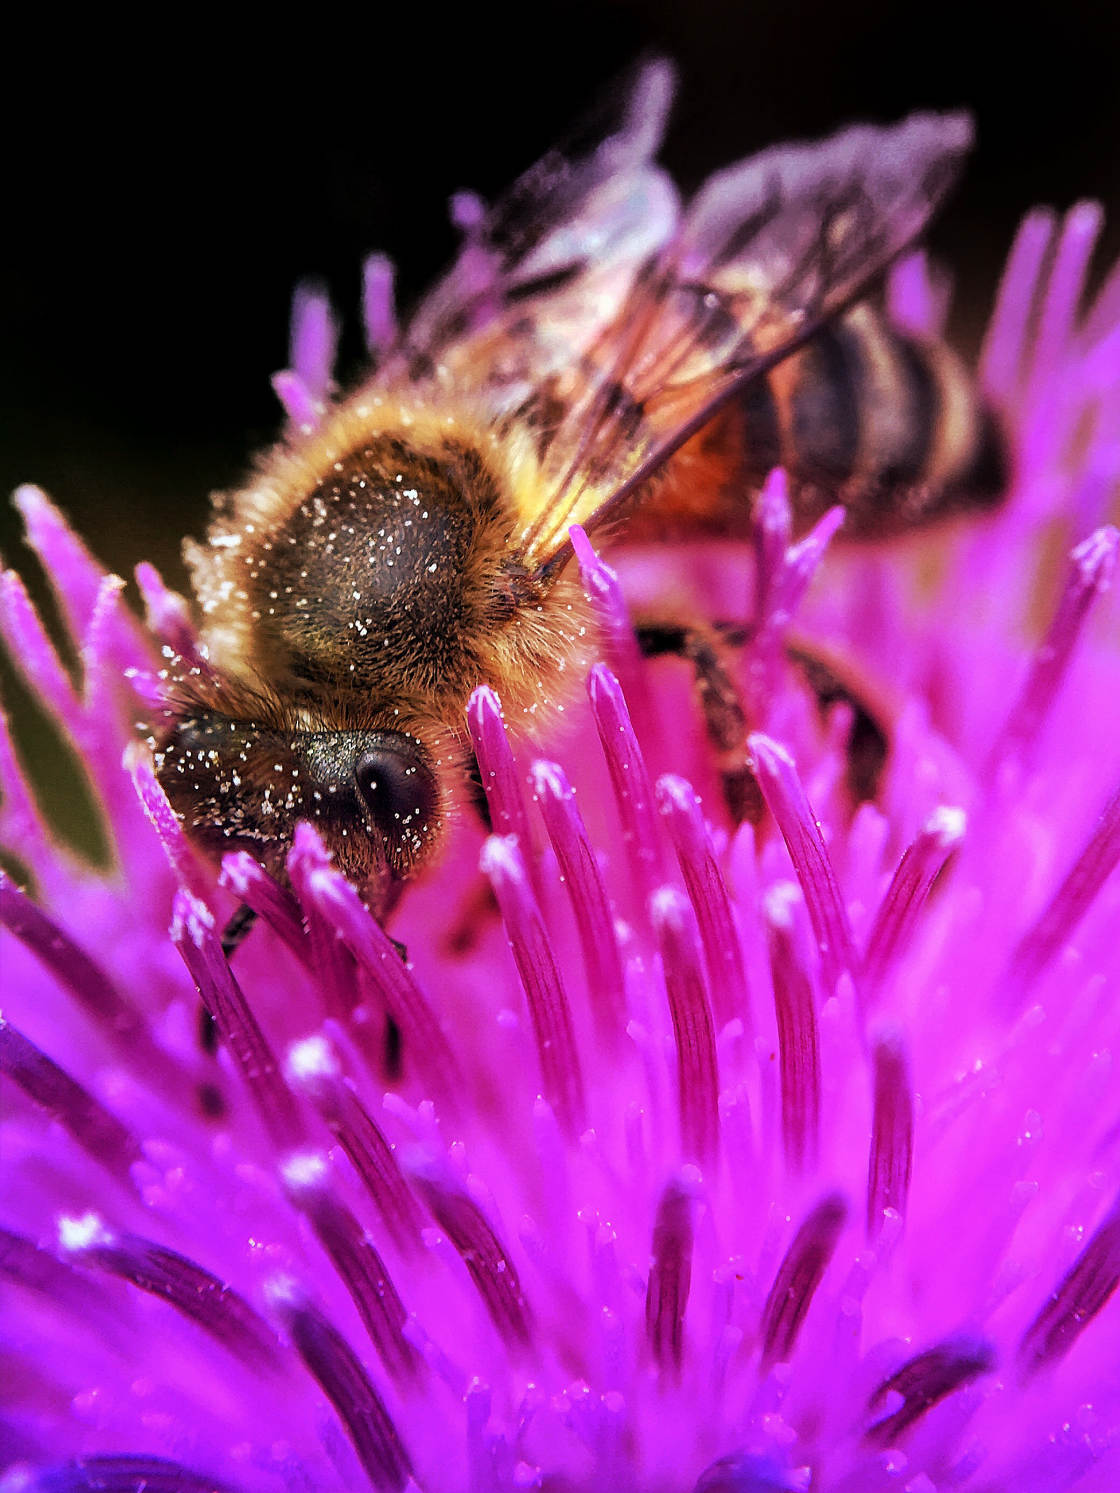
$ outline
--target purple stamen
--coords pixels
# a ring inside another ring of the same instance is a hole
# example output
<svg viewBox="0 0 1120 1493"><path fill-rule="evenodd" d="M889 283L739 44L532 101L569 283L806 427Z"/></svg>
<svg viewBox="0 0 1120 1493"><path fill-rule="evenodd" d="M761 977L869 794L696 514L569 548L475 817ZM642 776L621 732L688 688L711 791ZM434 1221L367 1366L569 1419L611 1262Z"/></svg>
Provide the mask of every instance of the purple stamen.
<svg viewBox="0 0 1120 1493"><path fill-rule="evenodd" d="M18 855L39 886L41 893L48 898L60 880L64 879L63 867L59 865L52 834L41 814L22 771L13 744L6 715L0 709L0 842Z"/></svg>
<svg viewBox="0 0 1120 1493"><path fill-rule="evenodd" d="M123 1454L108 1454L82 1457L34 1476L32 1481L25 1483L26 1493L137 1493L139 1489L144 1493L237 1493L229 1483L196 1471L177 1462L154 1456Z"/></svg>
<svg viewBox="0 0 1120 1493"><path fill-rule="evenodd" d="M291 1048L285 1069L290 1083L300 1085L307 1093L350 1160L384 1224L402 1250L416 1252L420 1247L421 1211L386 1137L361 1103L349 1082L342 1077L334 1056L323 1037L311 1037Z"/></svg>
<svg viewBox="0 0 1120 1493"><path fill-rule="evenodd" d="M508 1348L522 1351L531 1343L531 1331L527 1305L516 1270L503 1245L475 1202L446 1175L437 1176L433 1168L415 1179L436 1222L461 1258L497 1331Z"/></svg>
<svg viewBox="0 0 1120 1493"><path fill-rule="evenodd" d="M995 309L989 322L980 361L979 381L982 389L1001 409L1009 406L1017 393L1023 376L1027 341L1031 323L1031 311L1038 296L1044 267L1056 227L1056 217L1051 210L1035 209L1023 219L1001 278Z"/></svg>
<svg viewBox="0 0 1120 1493"><path fill-rule="evenodd" d="M1108 525L1094 532L1071 552L1069 573L1056 611L1045 636L1034 653L1030 671L991 754L985 775L992 776L1004 762L1016 761L1028 767L1044 723L1052 709L1087 618L1095 602L1109 587L1114 572L1120 532Z"/></svg>
<svg viewBox="0 0 1120 1493"><path fill-rule="evenodd" d="M568 1001L559 968L525 870L525 866L516 837L491 836L483 848L481 866L494 888L529 1008L538 1051L544 1096L555 1112L560 1127L572 1137L583 1127L585 1111L583 1080Z"/></svg>
<svg viewBox="0 0 1120 1493"><path fill-rule="evenodd" d="M317 428L320 421L320 408L310 391L298 374L290 370L281 370L272 376L271 383L275 394L280 402L290 426L299 431L310 432Z"/></svg>
<svg viewBox="0 0 1120 1493"><path fill-rule="evenodd" d="M238 606L255 607L279 557L227 534L200 567L202 620L230 675L211 666L182 600L142 569L151 628L130 622L118 581L102 574L39 493L19 499L59 603L42 621L11 579L0 592L15 662L77 747L112 844L112 870L84 865L53 838L16 755L0 735L5 847L33 874L38 908L0 879L0 917L15 1029L0 1024L4 1204L18 1233L0 1233L1 1349L12 1390L0 1416L0 1483L51 1493L394 1487L443 1490L679 1488L705 1493L982 1485L1037 1493L1116 1482L1120 1393L1115 1366L1120 1210L1115 1065L1120 796L1108 799L1120 660L1092 605L1115 565L1120 406L1120 270L1086 318L1079 315L1096 210L1028 222L987 344L985 379L1015 469L1007 501L937 537L826 558L825 586L811 581L839 514L795 544L804 510L773 472L756 511L756 610L734 548L706 539L691 581L713 619L750 613L736 670L770 813L724 840L682 778L647 782L635 734L659 772L704 748L693 714L671 742L682 676L641 661L616 579L577 529L570 539L607 652L589 687L611 784L582 709L567 713L579 799L559 769L510 752L496 695L476 696L471 721L498 835L485 850L516 958L490 937L493 896L460 825L409 886L380 864L368 888L349 881L302 825L286 871L232 855L217 887L200 838L172 813L133 730L139 697L157 734L193 699L245 726L261 751L303 729L377 724L379 703L336 723L268 698L272 669L234 662ZM646 372L686 371L676 331L733 332L744 202L749 261L791 251L791 274L820 269L811 213L803 247L762 223L776 192L790 202L880 137L855 132L816 155L789 148L714 178L690 207L651 160L669 79L650 71L617 135L567 167L552 156L513 196L574 209L525 241L507 210L460 198L463 253L402 332L395 324L388 262L367 265L364 321L388 406L426 350L436 362L428 429L443 371L455 382L479 326L491 351L517 307L594 330L600 311L645 345L631 307L652 291L667 341ZM819 723L788 640L795 607L809 632L880 677L892 748L878 805L853 812L843 782L850 704ZM330 433L330 313L322 299L297 309L291 371L280 379L294 417ZM964 141L960 119L907 125L865 171L872 216L911 192L910 140ZM915 256L889 273L888 294L898 322L927 336L942 315L942 291ZM570 372L591 389L567 419L585 456L620 362L596 343ZM232 895L271 921L238 953L249 1005L217 947ZM175 934L223 1040L215 1058L194 1057L196 1001L166 935L176 875ZM661 296L661 271L713 268L718 295ZM425 991L368 909L392 913L425 973ZM249 1094L208 1114L200 1070ZM123 755L175 873L170 876L121 769ZM659 568L653 554L626 561L644 592ZM255 808L230 776L226 823ZM553 454L575 505L579 462ZM1051 561L1083 535L1068 579ZM950 1332L978 1317L992 1344ZM267 1264L269 1309L249 1291ZM552 846L527 803L530 778ZM514 429L513 463L534 459ZM64 1247L42 1247L55 1219Z"/></svg>
<svg viewBox="0 0 1120 1493"><path fill-rule="evenodd" d="M458 1065L426 997L387 935L370 915L354 887L331 867L312 825L299 824L295 836L294 880L299 879L305 907L318 913L341 938L369 976L374 990L400 1029L407 1054L423 1068L424 1078L447 1106L456 1106L465 1090Z"/></svg>
<svg viewBox="0 0 1120 1493"><path fill-rule="evenodd" d="M756 530L756 575L755 634L746 651L745 701L750 717L758 723L767 720L781 687L784 665L782 644L787 630L832 537L843 522L843 508L829 509L798 544L790 544L792 521L786 474L780 469L772 471L758 499Z"/></svg>
<svg viewBox="0 0 1120 1493"><path fill-rule="evenodd" d="M755 621L757 633L773 634L772 620L775 607L775 596L786 555L792 541L792 515L787 474L778 466L770 472L755 501L753 530L756 556L755 575Z"/></svg>
<svg viewBox="0 0 1120 1493"><path fill-rule="evenodd" d="M411 1478L410 1461L395 1426L381 1398L351 1347L329 1321L288 1281L278 1279L271 1282L270 1297L304 1363L335 1408L345 1426L363 1468L376 1489L400 1493Z"/></svg>
<svg viewBox="0 0 1120 1493"><path fill-rule="evenodd" d="M718 1459L705 1469L692 1489L692 1493L808 1493L809 1485L805 1475L809 1469L791 1470L785 1458L764 1453L738 1452Z"/></svg>
<svg viewBox="0 0 1120 1493"><path fill-rule="evenodd" d="M1081 392L1090 409L1089 431L1085 439L1085 452L1075 493L1079 526L1076 532L1103 517L1114 517L1114 499L1120 484L1120 445L1114 437L1120 422L1120 325L1082 357L1079 371L1084 386ZM1072 417L1076 420L1084 413L1075 407ZM1078 429L1079 436L1085 428L1083 424Z"/></svg>
<svg viewBox="0 0 1120 1493"><path fill-rule="evenodd" d="M132 696L122 688L122 672L115 662L110 667L109 654L119 651L113 643L114 634L120 634L124 608L122 598L124 583L115 577L106 577L97 597L85 631L79 640L82 671L82 694L80 712L68 728L82 752L98 801L98 807L111 825L123 825L136 805L121 763L124 750L132 748ZM127 856L131 848L126 846L121 853Z"/></svg>
<svg viewBox="0 0 1120 1493"><path fill-rule="evenodd" d="M862 985L869 1004L875 998L887 977L909 946L931 890L947 861L964 837L967 821L963 810L944 806L934 810L911 845L905 851L879 907L868 938L863 970Z"/></svg>
<svg viewBox="0 0 1120 1493"><path fill-rule="evenodd" d="M604 649L606 662L618 679L632 716L637 722L643 740L656 728L657 720L650 696L647 671L638 646L630 616L615 570L598 556L581 525L572 524L568 532L579 567L581 580L592 607Z"/></svg>
<svg viewBox="0 0 1120 1493"><path fill-rule="evenodd" d="M312 970L333 1014L344 1022L350 1030L365 1024L360 1013L362 993L354 956L341 938L333 921L318 908L310 886L317 871L329 868L329 861L318 838L297 834L287 861L287 867L293 890L303 913L302 921Z"/></svg>
<svg viewBox="0 0 1120 1493"><path fill-rule="evenodd" d="M114 709L121 694L121 674L139 665L147 665L150 661L147 652L137 649L123 670L113 658L115 640L123 633L122 623L131 617L123 602L124 581L117 576L105 576L86 626L79 638L82 669L82 693L84 710L94 730L100 730L103 750L111 751L114 745L120 746ZM119 755L112 765L119 768Z"/></svg>
<svg viewBox="0 0 1120 1493"><path fill-rule="evenodd" d="M763 796L783 836L804 895L817 941L826 995L832 995L842 974L854 974L857 966L848 916L840 897L837 881L818 821L814 815L802 787L793 760L779 743L757 732L747 739Z"/></svg>
<svg viewBox="0 0 1120 1493"><path fill-rule="evenodd" d="M1120 444L1114 438L1120 419L1120 326L1081 358L1076 370L1076 382L1070 393L1069 423L1071 439L1084 439L1084 451L1071 505L1073 532L1079 532L1112 514L1113 499L1120 481Z"/></svg>
<svg viewBox="0 0 1120 1493"><path fill-rule="evenodd" d="M102 1034L110 1039L118 1053L127 1053L147 1079L172 1096L182 1096L183 1076L180 1069L152 1037L148 1024L102 969L68 934L0 870L0 923L26 946L73 998Z"/></svg>
<svg viewBox="0 0 1120 1493"><path fill-rule="evenodd" d="M186 891L201 905L205 905L208 888L207 881L187 840L181 824L156 778L147 759L137 754L132 761L132 779L143 809L156 834L177 882Z"/></svg>
<svg viewBox="0 0 1120 1493"><path fill-rule="evenodd" d="M448 204L448 215L454 227L470 241L477 238L485 219L486 211L484 200L477 194L468 190L453 193Z"/></svg>
<svg viewBox="0 0 1120 1493"><path fill-rule="evenodd" d="M819 1149L821 1086L819 1037L812 984L795 947L789 898L779 886L769 893L765 906L779 1042L782 1133L786 1158L794 1169L803 1170L816 1160ZM796 897L796 890L787 882L786 889Z"/></svg>
<svg viewBox="0 0 1120 1493"><path fill-rule="evenodd" d="M1037 329L1031 352L1032 371L1024 402L1029 410L1063 364L1071 346L1089 262L1103 223L1103 215L1098 203L1082 202L1068 212L1063 221L1039 312Z"/></svg>
<svg viewBox="0 0 1120 1493"><path fill-rule="evenodd" d="M777 581L772 624L783 630L798 608L813 577L820 565L832 539L843 525L845 512L842 506L838 505L829 509L803 538L787 550Z"/></svg>
<svg viewBox="0 0 1120 1493"><path fill-rule="evenodd" d="M868 1407L871 1412L882 1406L888 1395L901 1395L903 1403L899 1408L870 1427L865 1434L865 1440L880 1446L893 1446L904 1433L933 1406L958 1389L996 1368L996 1357L992 1348L986 1341L962 1337L944 1342L911 1358L879 1385L869 1398Z"/></svg>
<svg viewBox="0 0 1120 1493"><path fill-rule="evenodd" d="M312 283L298 285L293 297L289 354L292 368L317 404L326 400L332 385L338 338L338 324L333 314L329 298L322 286Z"/></svg>
<svg viewBox="0 0 1120 1493"><path fill-rule="evenodd" d="M19 1086L32 1101L62 1125L91 1159L127 1186L131 1186L130 1170L143 1156L139 1142L129 1129L97 1099L0 1015L0 1070Z"/></svg>
<svg viewBox="0 0 1120 1493"><path fill-rule="evenodd" d="M1116 261L1103 279L1103 283L1080 327L1080 338L1084 345L1091 347L1115 334L1120 325L1120 261Z"/></svg>
<svg viewBox="0 0 1120 1493"><path fill-rule="evenodd" d="M107 581L114 585L122 585L116 578L107 577L57 509L39 488L26 484L16 490L13 500L25 523L27 543L39 556L71 638L78 642L85 634ZM128 669L145 667L150 660L147 645L134 618L123 607L114 617L107 636L103 640L103 662L118 675Z"/></svg>
<svg viewBox="0 0 1120 1493"><path fill-rule="evenodd" d="M1084 849L1047 905L1020 940L1010 960L1004 983L1009 1001L1020 1005L1031 982L1039 976L1071 937L1120 859L1120 791L1116 792L1105 807Z"/></svg>
<svg viewBox="0 0 1120 1493"><path fill-rule="evenodd" d="M602 872L569 781L559 765L538 760L530 770L534 791L570 899L584 962L593 1013L601 1040L614 1044L625 1025L626 1002L622 966Z"/></svg>
<svg viewBox="0 0 1120 1493"><path fill-rule="evenodd" d="M476 1379L470 1383L465 1396L465 1432L469 1486L471 1493L476 1489L483 1490L492 1479L495 1445L499 1438L488 1426L491 1418L492 1394L488 1386Z"/></svg>
<svg viewBox="0 0 1120 1493"><path fill-rule="evenodd" d="M126 678L132 694L146 713L153 714L157 713L161 714L167 709L168 688L166 676L163 670L157 672L152 669L130 671ZM193 673L202 671L191 669Z"/></svg>
<svg viewBox="0 0 1120 1493"><path fill-rule="evenodd" d="M264 919L303 964L310 967L312 963L309 942L296 899L289 891L282 887L246 852L234 852L223 857L219 882L239 900Z"/></svg>
<svg viewBox="0 0 1120 1493"><path fill-rule="evenodd" d="M158 570L148 562L140 562L135 569L135 577L145 608L148 628L179 658L192 668L208 670L208 662L201 648L190 610L185 598L168 588Z"/></svg>
<svg viewBox="0 0 1120 1493"><path fill-rule="evenodd" d="M285 1083L270 1048L222 952L211 912L187 891L176 893L171 936L184 960L206 1008L216 1024L222 1040L235 1061L264 1126L274 1144L285 1153L305 1143L304 1127L294 1097Z"/></svg>
<svg viewBox="0 0 1120 1493"><path fill-rule="evenodd" d="M105 1270L148 1294L160 1298L197 1325L224 1348L252 1369L277 1371L282 1366L280 1346L273 1332L247 1301L222 1280L188 1258L147 1239L127 1233L115 1234L103 1228L95 1217L63 1220L60 1226L62 1245L74 1258Z"/></svg>
<svg viewBox="0 0 1120 1493"><path fill-rule="evenodd" d="M1050 1296L1023 1335L1018 1350L1018 1361L1025 1376L1032 1375L1045 1365L1066 1356L1080 1335L1106 1304L1120 1283L1120 1199L1117 1199L1056 1289Z"/></svg>
<svg viewBox="0 0 1120 1493"><path fill-rule="evenodd" d="M171 1063L151 1042L144 1020L96 961L81 949L61 927L0 870L0 923L24 944L71 994L100 1030L118 1043L144 1043L144 1055L166 1071Z"/></svg>
<svg viewBox="0 0 1120 1493"><path fill-rule="evenodd" d="M10 1284L35 1294L79 1321L94 1321L101 1330L108 1330L113 1310L97 1290L92 1288L88 1276L23 1235L0 1227L0 1275Z"/></svg>
<svg viewBox="0 0 1120 1493"><path fill-rule="evenodd" d="M724 878L716 857L708 827L701 811L701 803L690 784L681 778L665 774L656 784L657 803L679 861L685 885L696 916L716 1021L720 1027L736 1017L749 1024L750 1008L742 951Z"/></svg>
<svg viewBox="0 0 1120 1493"><path fill-rule="evenodd" d="M483 233L487 209L482 198L470 191L460 191L452 195L449 204L449 215L453 225L463 236L463 241L452 272L461 300L470 310L470 331L482 327L491 319L497 307L496 280L500 268L498 258L485 244Z"/></svg>
<svg viewBox="0 0 1120 1493"><path fill-rule="evenodd" d="M892 1210L901 1218L905 1218L912 1171L914 1116L913 1098L907 1061L901 1038L895 1035L880 1037L873 1049L874 1083L872 1130L868 1172L867 1211L867 1234L873 1241L882 1231L886 1210Z"/></svg>
<svg viewBox="0 0 1120 1493"><path fill-rule="evenodd" d="M618 681L602 664L596 664L590 672L588 688L597 730L606 758L623 831L623 836L636 888L649 897L665 879L665 869L656 812L649 778Z"/></svg>
<svg viewBox="0 0 1120 1493"><path fill-rule="evenodd" d="M947 276L932 269L925 251L917 250L906 255L890 267L887 278L887 300L890 319L899 328L921 338L936 338L942 336L951 298L951 285Z"/></svg>
<svg viewBox="0 0 1120 1493"><path fill-rule="evenodd" d="M399 332L396 314L394 288L395 270L392 260L382 254L375 253L368 256L363 264L362 283L362 317L366 348L372 362L377 363L398 340Z"/></svg>
<svg viewBox="0 0 1120 1493"><path fill-rule="evenodd" d="M695 1178L686 1176L666 1185L659 1203L652 1238L652 1257L645 1298L645 1318L646 1336L660 1372L678 1374L682 1363L684 1318L690 1291L694 1235L692 1216Z"/></svg>
<svg viewBox="0 0 1120 1493"><path fill-rule="evenodd" d="M708 993L701 965L692 910L686 900L674 887L661 887L651 899L650 913L659 941L677 1054L678 1094L682 1153L685 1160L707 1166L718 1157L720 1135L718 1104L719 1084L715 1038Z"/></svg>
<svg viewBox="0 0 1120 1493"><path fill-rule="evenodd" d="M282 1169L287 1192L295 1205L304 1213L352 1299L372 1343L388 1373L398 1384L415 1385L421 1373L422 1361L404 1335L407 1313L384 1261L351 1212L333 1195L327 1158L307 1153L288 1159Z"/></svg>
<svg viewBox="0 0 1120 1493"><path fill-rule="evenodd" d="M7 644L11 656L34 693L82 748L86 741L79 699L20 578L13 571L0 572L0 634Z"/></svg>
<svg viewBox="0 0 1120 1493"><path fill-rule="evenodd" d="M776 1363L786 1363L792 1355L803 1321L836 1247L847 1216L847 1207L842 1197L834 1193L818 1203L802 1224L779 1267L764 1307L760 1327L761 1345L761 1368L764 1373Z"/></svg>
<svg viewBox="0 0 1120 1493"><path fill-rule="evenodd" d="M524 850L526 861L538 900L541 895L537 859L532 850L533 845L521 777L510 746L498 696L488 686L481 686L473 692L468 705L468 726L479 767L482 784L488 805L493 833L499 836L515 836Z"/></svg>

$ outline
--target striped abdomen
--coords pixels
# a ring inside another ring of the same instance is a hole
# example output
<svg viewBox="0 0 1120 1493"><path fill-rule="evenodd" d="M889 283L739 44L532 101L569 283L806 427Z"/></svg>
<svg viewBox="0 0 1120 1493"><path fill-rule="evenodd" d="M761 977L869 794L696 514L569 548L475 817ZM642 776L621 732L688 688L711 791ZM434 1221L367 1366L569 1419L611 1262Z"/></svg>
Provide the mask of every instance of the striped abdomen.
<svg viewBox="0 0 1120 1493"><path fill-rule="evenodd" d="M806 347L745 390L740 409L740 433L749 474L757 482L775 465L784 465L790 477L799 527L809 523L838 500L847 507L846 536L869 538L896 532L964 509L989 506L1005 492L1008 474L1005 447L991 411L980 401L974 382L959 360L944 343L919 340L895 328L869 306L861 306L823 329Z"/></svg>
<svg viewBox="0 0 1120 1493"><path fill-rule="evenodd" d="M823 328L806 346L754 381L673 459L659 487L640 504L628 524L627 539L640 541L669 533L745 531L750 511L749 496L776 465L789 475L796 526L801 532L838 501L848 509L844 537L866 539L890 536L955 513L992 506L1007 491L1008 452L992 411L982 403L972 377L946 344L912 337L887 323L872 307L863 305Z"/></svg>

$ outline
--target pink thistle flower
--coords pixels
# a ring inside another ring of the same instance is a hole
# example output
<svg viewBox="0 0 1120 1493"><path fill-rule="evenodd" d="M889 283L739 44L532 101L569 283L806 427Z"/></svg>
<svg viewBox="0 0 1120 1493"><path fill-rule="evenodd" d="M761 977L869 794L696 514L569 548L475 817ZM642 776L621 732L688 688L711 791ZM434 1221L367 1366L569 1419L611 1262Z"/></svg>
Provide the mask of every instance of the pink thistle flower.
<svg viewBox="0 0 1120 1493"><path fill-rule="evenodd" d="M754 557L755 630L741 666L768 829L721 829L716 776L683 673L637 657L615 574L575 535L603 649L550 763L510 743L495 695L479 690L469 720L496 833L461 824L439 868L411 889L394 924L407 964L304 826L282 889L245 855L227 856L219 886L194 857L132 736L136 694L155 691L152 635L184 657L194 648L188 614L149 568L141 572L150 633L39 492L18 497L80 667L74 684L15 575L3 577L3 630L16 665L76 747L111 833L116 862L102 875L75 861L53 838L6 735L0 736L0 834L34 890L0 883L4 952L4 1396L0 1488L52 1490L567 1489L760 1493L764 1490L1109 1489L1120 1475L1120 1114L1112 1062L1120 1021L1120 750L1112 511L1120 479L1120 279L1114 274L1088 312L1079 310L1096 214L1028 217L1010 260L982 360L982 383L1014 434L1015 491L995 516L880 553L826 552L836 516L794 545L780 473L760 499ZM783 647L796 633L830 639L881 689L894 734L878 800L852 813L844 785L850 711L818 717ZM334 323L323 301L304 295L281 394L295 423L313 423L330 394ZM720 616L748 610L744 552L716 546L677 565ZM927 328L944 314L944 292L911 260L894 275L891 306L904 324ZM391 270L378 259L365 280L370 347L392 340ZM263 921L229 967L218 932L238 902ZM668 556L628 560L629 594L663 583ZM223 1039L216 1059L200 1054L195 1033L198 992Z"/></svg>

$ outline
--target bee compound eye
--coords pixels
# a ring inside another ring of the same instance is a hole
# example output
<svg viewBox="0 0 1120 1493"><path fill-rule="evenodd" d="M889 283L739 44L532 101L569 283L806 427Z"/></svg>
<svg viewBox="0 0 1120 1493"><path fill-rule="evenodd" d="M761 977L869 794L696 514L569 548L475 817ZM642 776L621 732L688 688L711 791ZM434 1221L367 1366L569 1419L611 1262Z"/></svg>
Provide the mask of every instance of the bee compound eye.
<svg viewBox="0 0 1120 1493"><path fill-rule="evenodd" d="M365 746L355 763L354 774L359 794L375 823L387 840L396 841L421 834L436 805L436 785L431 772L411 738L394 736L391 743L383 739Z"/></svg>

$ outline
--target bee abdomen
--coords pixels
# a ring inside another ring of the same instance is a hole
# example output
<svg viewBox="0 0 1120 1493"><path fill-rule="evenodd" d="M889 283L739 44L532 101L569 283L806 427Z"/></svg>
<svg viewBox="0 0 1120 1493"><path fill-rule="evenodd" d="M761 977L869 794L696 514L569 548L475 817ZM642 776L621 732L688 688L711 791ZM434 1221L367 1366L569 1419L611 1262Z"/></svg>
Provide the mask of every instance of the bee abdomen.
<svg viewBox="0 0 1120 1493"><path fill-rule="evenodd" d="M756 481L779 462L789 472L798 524L804 528L836 501L847 507L846 536L868 538L890 534L963 510L991 505L1004 493L1007 481L1007 454L992 412L984 406L966 369L944 343L918 339L893 327L869 307L861 306L822 330L809 344L745 391L741 412L748 466Z"/></svg>

